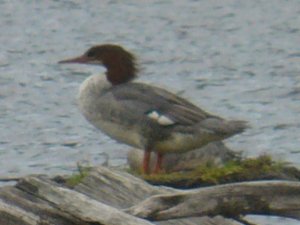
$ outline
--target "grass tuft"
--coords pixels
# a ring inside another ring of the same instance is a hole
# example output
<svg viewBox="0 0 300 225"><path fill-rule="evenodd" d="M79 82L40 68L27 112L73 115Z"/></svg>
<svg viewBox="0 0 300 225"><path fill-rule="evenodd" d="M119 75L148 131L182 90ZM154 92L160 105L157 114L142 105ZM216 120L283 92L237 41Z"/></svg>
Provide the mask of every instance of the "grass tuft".
<svg viewBox="0 0 300 225"><path fill-rule="evenodd" d="M285 164L281 162L277 162L273 161L271 157L267 155L263 155L256 158L240 159L227 162L224 166L215 166L211 164L201 165L192 170L188 171L175 172L166 174L166 173L147 175L142 174L138 171L132 172L152 184L169 186L179 188L190 188L207 186L228 183L245 181L279 179L286 177L287 168ZM299 171L297 172L298 176L299 176Z"/></svg>
<svg viewBox="0 0 300 225"><path fill-rule="evenodd" d="M78 163L77 164L77 168L78 172L75 173L66 179L66 184L67 186L72 188L79 184L89 173L91 169L91 167L85 166L83 166Z"/></svg>

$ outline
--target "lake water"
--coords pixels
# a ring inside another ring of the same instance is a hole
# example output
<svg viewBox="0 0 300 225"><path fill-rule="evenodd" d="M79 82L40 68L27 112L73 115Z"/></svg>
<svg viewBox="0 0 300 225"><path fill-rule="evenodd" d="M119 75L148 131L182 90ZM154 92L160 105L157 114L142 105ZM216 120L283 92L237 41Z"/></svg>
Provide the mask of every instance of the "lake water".
<svg viewBox="0 0 300 225"><path fill-rule="evenodd" d="M101 164L109 157L109 164L116 165L124 164L129 147L115 142L91 126L78 111L76 103L77 90L81 82L90 74L103 72L104 68L81 65L58 65L57 61L81 54L93 44L112 43L119 44L138 55L140 67L140 80L167 88L183 96L207 111L226 118L248 120L252 127L244 133L226 140L227 145L237 151L242 151L245 156L255 156L266 153L273 155L275 159L283 160L300 167L300 15L300 4L298 0L248 1L229 0L175 1L114 1L79 0L33 1L0 0L0 105L0 176L16 175L17 176L34 173L45 173L49 174L70 173L76 169L76 162L88 162L92 164Z"/></svg>

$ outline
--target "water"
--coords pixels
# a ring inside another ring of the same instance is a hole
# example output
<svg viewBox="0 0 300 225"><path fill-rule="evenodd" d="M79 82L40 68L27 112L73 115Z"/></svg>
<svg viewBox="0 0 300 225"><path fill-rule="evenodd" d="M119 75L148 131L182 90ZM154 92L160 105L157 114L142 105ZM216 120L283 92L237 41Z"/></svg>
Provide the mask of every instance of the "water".
<svg viewBox="0 0 300 225"><path fill-rule="evenodd" d="M99 132L86 122L77 109L75 98L80 83L91 73L103 72L103 68L79 65L58 65L57 61L81 54L91 45L105 43L113 43L120 44L138 55L140 66L140 80L167 88L180 94L208 111L226 118L248 120L252 128L242 134L226 140L227 145L236 150L242 150L245 156L255 156L265 153L273 155L277 159L286 161L296 166L300 167L300 124L299 120L300 106L300 9L298 0L250 1L227 0L219 1L161 1L157 0L150 3L142 1L78 1L29 1L1 0L0 5L0 102L1 106L0 117L0 176L40 173L54 174L61 173L69 173L75 170L77 162L87 161L93 164L101 164L109 157L109 164L116 165L125 163L128 146L117 143Z"/></svg>

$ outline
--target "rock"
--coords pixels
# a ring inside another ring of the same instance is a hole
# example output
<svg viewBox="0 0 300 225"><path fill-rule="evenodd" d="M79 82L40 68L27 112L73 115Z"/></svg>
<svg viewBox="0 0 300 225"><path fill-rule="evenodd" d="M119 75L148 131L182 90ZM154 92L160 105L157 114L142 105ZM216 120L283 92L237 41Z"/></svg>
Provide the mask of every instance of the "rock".
<svg viewBox="0 0 300 225"><path fill-rule="evenodd" d="M205 164L209 163L216 166L223 165L224 163L239 157L239 154L229 149L221 142L213 142L203 147L186 153L176 154L172 153L165 155L163 160L162 167L166 172L173 172L193 169L201 164ZM143 157L144 151L139 149L131 149L128 154L127 160L130 167L133 171L140 171L140 168L142 168ZM156 154L152 152L151 157L150 167L152 171L155 165L156 159Z"/></svg>

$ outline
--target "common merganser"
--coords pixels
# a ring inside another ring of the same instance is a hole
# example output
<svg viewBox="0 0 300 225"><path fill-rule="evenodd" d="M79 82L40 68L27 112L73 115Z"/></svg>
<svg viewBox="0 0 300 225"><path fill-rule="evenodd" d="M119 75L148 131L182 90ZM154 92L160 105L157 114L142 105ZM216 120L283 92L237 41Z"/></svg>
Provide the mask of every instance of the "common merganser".
<svg viewBox="0 0 300 225"><path fill-rule="evenodd" d="M105 76L101 75L93 75L87 78L81 85L79 91L79 107L86 119L113 139L144 150L143 165L143 173L149 174L149 166L150 154L152 151L157 153L157 159L154 174L160 171L164 153L183 153L203 146L213 141L224 139L241 132L247 127L245 121L235 120L225 120L217 116L209 114L186 100L164 89L142 83L131 82L137 75L136 61L134 55L120 46L111 44L105 44L103 45L93 46L82 55L78 57L61 61L58 63L71 63L94 64L101 65L106 68Z"/></svg>

